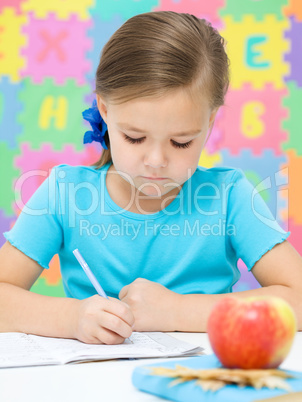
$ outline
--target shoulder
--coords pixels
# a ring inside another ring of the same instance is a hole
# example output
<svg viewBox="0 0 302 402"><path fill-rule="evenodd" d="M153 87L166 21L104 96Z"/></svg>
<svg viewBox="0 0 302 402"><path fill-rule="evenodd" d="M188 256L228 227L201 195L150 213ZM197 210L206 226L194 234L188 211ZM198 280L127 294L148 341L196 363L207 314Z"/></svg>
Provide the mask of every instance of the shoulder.
<svg viewBox="0 0 302 402"><path fill-rule="evenodd" d="M56 181L60 183L72 183L77 184L85 182L93 183L96 179L98 181L103 171L106 170L106 166L102 167L101 169L97 169L92 166L82 166L84 165L73 166L66 164L62 164L54 166L51 173Z"/></svg>
<svg viewBox="0 0 302 402"><path fill-rule="evenodd" d="M219 186L226 184L226 185L232 183L234 184L242 179L246 179L246 178L242 170L238 168L226 167L217 167L207 168L198 166L193 176L192 177L192 181L194 185L206 184L206 183Z"/></svg>

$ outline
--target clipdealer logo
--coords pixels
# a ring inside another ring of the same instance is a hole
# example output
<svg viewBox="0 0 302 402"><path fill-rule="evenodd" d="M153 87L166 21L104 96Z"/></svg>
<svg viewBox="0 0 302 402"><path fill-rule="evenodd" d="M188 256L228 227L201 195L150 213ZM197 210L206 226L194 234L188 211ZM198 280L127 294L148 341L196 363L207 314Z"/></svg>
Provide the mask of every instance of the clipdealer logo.
<svg viewBox="0 0 302 402"><path fill-rule="evenodd" d="M108 226L104 227L91 223L88 218L96 212L103 216L109 216L120 215L127 210L127 206L118 210L105 209L105 192L101 185L105 180L106 172L100 172L100 180L97 186L90 182L84 181L77 183L67 180L66 171L55 166L53 169L45 170L38 169L29 171L21 175L15 183L15 201L17 206L23 213L34 216L48 215L67 216L67 223L70 229L80 225L79 229L83 234L108 236L109 233L121 233L135 239L142 230L145 234L151 230L146 222L144 229L130 226L123 222L120 227ZM218 187L210 181L199 184L192 192L192 183L189 179L185 197L181 191L169 201L179 197L176 209L170 210L166 209L169 196L162 201L161 209L165 215L171 216L176 215L191 216L193 210L202 216L220 216L227 219L227 213L229 194L233 187L237 185L237 182L223 183ZM276 217L269 213L263 213L263 209L257 207L262 191L276 188L276 211L281 210L281 192L286 195L286 187L288 183L288 168L276 172L273 178L269 176L253 187L250 197L250 207L255 217L265 225L280 232L285 233L276 222ZM198 220L193 223L188 220L181 228L171 225L167 228L163 225L159 228L154 224L152 230L164 236L168 233L172 236L177 236L179 232L187 236L191 233L207 235L208 232L212 234L218 233L233 234L237 231L221 219L219 223L216 223L210 227L206 224L201 224ZM44 180L41 192L43 196L32 202L24 203L22 199L23 190L29 180L40 180ZM136 203L141 199L134 196L137 192L133 182L131 198L128 206L131 206L131 202ZM150 215L150 213L141 209L139 203L136 206L143 214ZM124 177L131 184L131 177ZM192 174L191 170L188 174L188 179ZM185 202L187 209L183 208ZM219 204L219 209L214 210ZM140 198L148 198L147 195ZM120 172L113 172L114 175ZM127 175L121 172L123 176Z"/></svg>
<svg viewBox="0 0 302 402"><path fill-rule="evenodd" d="M106 224L102 223L102 224L91 223L91 221L86 219L81 219L79 223L79 236L85 236L100 237L101 240L105 240L110 237L129 237L131 241L136 239L140 236L161 236L165 237L170 236L175 237L179 236L183 237L190 236L194 237L199 236L236 236L236 230L235 225L227 224L226 219L219 219L213 224L204 223L202 224L200 220L191 221L187 219L184 220L183 224L178 224L174 223L170 225L157 223L156 220L148 219L137 224L132 223L122 218L119 224L114 224L110 223Z"/></svg>

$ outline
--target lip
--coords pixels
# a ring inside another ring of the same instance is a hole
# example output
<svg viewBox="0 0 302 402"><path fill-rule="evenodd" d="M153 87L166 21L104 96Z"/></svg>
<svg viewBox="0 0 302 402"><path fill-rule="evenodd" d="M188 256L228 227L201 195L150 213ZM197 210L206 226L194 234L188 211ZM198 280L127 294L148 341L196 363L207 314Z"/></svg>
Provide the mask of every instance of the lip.
<svg viewBox="0 0 302 402"><path fill-rule="evenodd" d="M162 180L166 180L168 178L164 178L152 177L147 177L143 176L144 179L153 180L157 180L155 181L160 180L158 181Z"/></svg>

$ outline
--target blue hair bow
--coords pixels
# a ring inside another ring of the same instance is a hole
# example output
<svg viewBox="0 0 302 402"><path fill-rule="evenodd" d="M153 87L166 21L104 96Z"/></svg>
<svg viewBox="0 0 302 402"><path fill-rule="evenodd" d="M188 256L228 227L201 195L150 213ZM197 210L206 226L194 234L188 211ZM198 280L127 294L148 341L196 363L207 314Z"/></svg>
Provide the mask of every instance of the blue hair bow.
<svg viewBox="0 0 302 402"><path fill-rule="evenodd" d="M105 135L107 131L107 125L101 116L97 106L95 98L92 104L92 107L82 112L83 118L91 124L92 131L85 131L83 142L84 144L93 142L94 141L101 143L101 144L104 149L108 149L105 142Z"/></svg>

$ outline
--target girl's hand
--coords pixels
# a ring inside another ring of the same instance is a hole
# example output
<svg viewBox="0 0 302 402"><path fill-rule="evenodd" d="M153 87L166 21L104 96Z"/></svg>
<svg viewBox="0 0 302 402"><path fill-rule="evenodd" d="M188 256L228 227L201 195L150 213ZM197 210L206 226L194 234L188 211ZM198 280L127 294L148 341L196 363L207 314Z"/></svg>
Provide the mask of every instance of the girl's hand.
<svg viewBox="0 0 302 402"><path fill-rule="evenodd" d="M171 291L162 285L142 278L139 278L130 284L122 288L119 294L120 300L128 304L134 314L135 322L133 329L137 331L173 331L177 330L177 318L180 305L180 299L181 295Z"/></svg>
<svg viewBox="0 0 302 402"><path fill-rule="evenodd" d="M75 322L75 337L79 340L86 343L97 344L105 343L106 344L119 344L121 343L132 334L132 327L134 323L134 317L129 307L125 303L111 297L109 300L98 295L91 296L92 297L79 301Z"/></svg>

